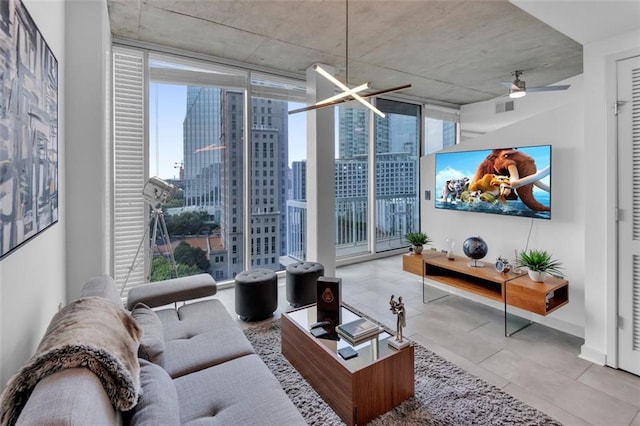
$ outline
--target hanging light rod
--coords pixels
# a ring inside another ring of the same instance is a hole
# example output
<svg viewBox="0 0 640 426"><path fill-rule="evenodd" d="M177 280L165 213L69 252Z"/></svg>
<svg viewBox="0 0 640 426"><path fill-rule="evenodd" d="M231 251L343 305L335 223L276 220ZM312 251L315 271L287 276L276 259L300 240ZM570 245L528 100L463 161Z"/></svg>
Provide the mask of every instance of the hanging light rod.
<svg viewBox="0 0 640 426"><path fill-rule="evenodd" d="M378 109L372 104L363 98L379 95L383 93L389 93L411 87L410 84L362 96L358 93L370 87L369 81L352 89L347 86L349 83L349 19L349 1L345 0L345 85L332 75L317 64L313 65L314 70L342 90L343 92L327 98L323 100L317 101L315 105L290 111L289 114L294 114L300 112L313 110L338 104L344 102L355 100L359 102L382 118L385 118L385 114Z"/></svg>
<svg viewBox="0 0 640 426"><path fill-rule="evenodd" d="M323 104L318 104L289 111L288 114L293 114L308 111L319 109L326 107L338 105L342 103L348 102L353 100L352 98L348 97L333 101L329 103ZM362 95L362 98L367 98L395 92L410 88L413 86L410 84L406 84L404 85L395 87L374 92L367 94Z"/></svg>

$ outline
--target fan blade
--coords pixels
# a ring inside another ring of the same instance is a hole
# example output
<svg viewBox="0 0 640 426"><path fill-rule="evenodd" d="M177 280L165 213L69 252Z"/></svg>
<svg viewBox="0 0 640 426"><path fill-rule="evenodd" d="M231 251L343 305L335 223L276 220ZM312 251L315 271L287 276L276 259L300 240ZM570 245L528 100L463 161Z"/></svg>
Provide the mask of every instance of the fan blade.
<svg viewBox="0 0 640 426"><path fill-rule="evenodd" d="M513 82L508 82L504 81L500 83L505 87L509 89L515 90L519 90L519 87L512 83Z"/></svg>
<svg viewBox="0 0 640 426"><path fill-rule="evenodd" d="M558 85L556 86L551 86L531 87L527 88L527 92L535 92L554 91L564 90L569 89L570 85Z"/></svg>

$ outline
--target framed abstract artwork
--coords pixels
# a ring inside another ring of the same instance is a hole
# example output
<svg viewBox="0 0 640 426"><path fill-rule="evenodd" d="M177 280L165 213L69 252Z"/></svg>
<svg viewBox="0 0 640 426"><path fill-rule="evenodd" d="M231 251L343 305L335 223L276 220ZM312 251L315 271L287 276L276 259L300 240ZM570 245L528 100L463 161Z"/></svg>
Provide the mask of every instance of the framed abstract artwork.
<svg viewBox="0 0 640 426"><path fill-rule="evenodd" d="M58 221L58 62L21 0L0 0L0 258L5 256Z"/></svg>

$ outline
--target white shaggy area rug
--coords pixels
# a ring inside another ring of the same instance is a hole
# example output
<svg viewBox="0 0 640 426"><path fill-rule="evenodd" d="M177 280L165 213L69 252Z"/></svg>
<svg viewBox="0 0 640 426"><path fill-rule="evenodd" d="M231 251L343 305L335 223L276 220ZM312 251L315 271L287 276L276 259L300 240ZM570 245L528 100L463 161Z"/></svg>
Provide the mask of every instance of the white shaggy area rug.
<svg viewBox="0 0 640 426"><path fill-rule="evenodd" d="M368 423L373 426L398 425L561 425L557 421L509 395L498 388L470 374L420 345L415 343L415 396L405 401L399 406ZM275 321L246 329L245 334L257 352L279 381L289 397L310 425L341 425L345 424L291 365L281 353L280 320Z"/></svg>

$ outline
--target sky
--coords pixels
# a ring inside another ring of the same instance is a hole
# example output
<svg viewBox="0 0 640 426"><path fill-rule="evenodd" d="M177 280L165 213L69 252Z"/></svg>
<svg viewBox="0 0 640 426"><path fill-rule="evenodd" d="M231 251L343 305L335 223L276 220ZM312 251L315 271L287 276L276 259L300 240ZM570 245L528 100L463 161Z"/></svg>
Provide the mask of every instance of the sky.
<svg viewBox="0 0 640 426"><path fill-rule="evenodd" d="M156 176L166 179L179 178L179 166L183 161L183 123L186 113L186 86L165 84L151 83L149 91L149 162L150 176ZM302 160L306 158L306 113L289 115L289 162ZM304 105L297 103L289 103L289 110L299 108Z"/></svg>
<svg viewBox="0 0 640 426"><path fill-rule="evenodd" d="M177 179L179 175L179 169L183 161L183 124L186 113L186 102L187 86L151 82L149 90L149 175L159 177L163 179ZM306 159L306 113L288 115L288 132L289 136L288 147L288 155L289 167L292 162ZM428 140L440 140L440 147L442 143L442 126L427 129ZM339 155L338 145L339 141L338 134L339 126L336 126L335 132L336 156ZM305 104L290 102L288 108L290 110L301 108ZM334 108L336 123L338 120L338 108Z"/></svg>

